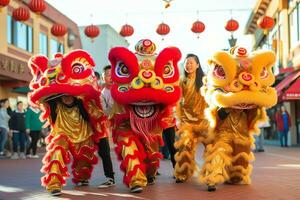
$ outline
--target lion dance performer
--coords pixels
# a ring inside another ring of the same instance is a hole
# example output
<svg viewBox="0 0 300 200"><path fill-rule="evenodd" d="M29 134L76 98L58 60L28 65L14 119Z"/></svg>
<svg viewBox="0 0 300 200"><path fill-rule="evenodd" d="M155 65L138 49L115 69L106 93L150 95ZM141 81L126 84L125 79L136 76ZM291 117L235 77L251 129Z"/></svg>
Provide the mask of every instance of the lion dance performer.
<svg viewBox="0 0 300 200"><path fill-rule="evenodd" d="M124 183L129 186L131 192L141 192L144 186L154 184L155 177L161 156L159 152L159 146L162 142L161 136L163 129L174 125L174 120L172 114L172 110L178 100L179 100L181 92L178 85L179 73L177 63L181 57L179 49L172 47L164 48L157 56L155 53L156 47L154 43L147 38L138 42L135 48L136 52L135 54L123 47L112 48L109 54L109 59L112 65L112 78L114 83L111 88L111 93L116 103L114 107L113 126L113 138L116 145L116 152L121 162L121 170L124 171Z"/></svg>
<svg viewBox="0 0 300 200"><path fill-rule="evenodd" d="M181 79L180 84L182 91L182 96L179 104L178 104L176 112L179 123L177 134L179 138L175 145L178 150L175 156L176 162L174 171L174 175L176 179L176 183L181 183L187 181L191 177L192 177L197 166L195 160L195 154L199 143L204 143L204 140L207 138L208 122L205 118L204 111L207 106L204 98L201 94L200 89L202 85L202 81L204 74L201 68L199 60L197 56L193 54L188 54L185 60L185 70L184 77Z"/></svg>
<svg viewBox="0 0 300 200"><path fill-rule="evenodd" d="M87 185L93 169L93 165L97 163L97 158L95 155L96 148L94 144L100 138L105 136L105 119L101 107L97 82L93 72L94 62L88 53L82 50L75 50L66 55L56 54L54 59L49 61L47 57L41 56L34 56L29 61L29 66L33 75L33 78L30 84L32 91L29 96L31 103L39 107L43 110L42 121L47 119L52 131L47 138L47 152L43 159L44 165L40 171L47 174L41 180L43 185L52 195L56 196L61 194L62 186L66 183L65 178L69 176L66 165L70 163L70 153L73 157L72 169L73 177L72 181L77 184Z"/></svg>
<svg viewBox="0 0 300 200"><path fill-rule="evenodd" d="M215 53L209 62L210 68L202 88L202 92L209 106L206 110L207 117L210 122L210 126L209 135L213 135L213 139L211 143L206 146L204 157L205 162L200 173L200 181L208 186L208 191L216 191L216 185L225 182L231 184L237 184L239 183L250 184L250 176L252 169L252 165L248 163L253 160L254 156L251 150L254 141L253 134L259 134L258 123L267 120L265 109L271 107L277 103L277 95L275 89L271 87L275 79L271 69L275 62L275 56L273 52L269 51L259 51L249 54L245 48L239 47L234 47L228 52L222 51Z"/></svg>

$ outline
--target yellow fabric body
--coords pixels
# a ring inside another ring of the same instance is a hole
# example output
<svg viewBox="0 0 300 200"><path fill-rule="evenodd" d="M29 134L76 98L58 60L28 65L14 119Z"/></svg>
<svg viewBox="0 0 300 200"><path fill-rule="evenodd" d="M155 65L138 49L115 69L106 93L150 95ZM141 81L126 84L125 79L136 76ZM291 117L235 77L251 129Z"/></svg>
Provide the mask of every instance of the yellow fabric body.
<svg viewBox="0 0 300 200"><path fill-rule="evenodd" d="M79 111L79 108L76 106L69 108L58 102L56 112L57 113L57 117L53 129L52 133L54 137L61 134L66 135L67 135L71 142L74 143L79 143L86 140L89 137L93 134L92 128L88 122L84 120Z"/></svg>
<svg viewBox="0 0 300 200"><path fill-rule="evenodd" d="M214 131L215 137L213 143L208 145L204 156L205 162L200 173L200 182L209 185L213 185L227 181L230 183L238 183L242 181L247 184L250 183L250 174L253 167L248 163L254 159L254 157L251 151L251 147L253 144L253 139L251 134L250 134L248 125L253 119L253 113L256 113L256 109L250 110L227 109L228 115L224 120L218 120L216 127Z"/></svg>

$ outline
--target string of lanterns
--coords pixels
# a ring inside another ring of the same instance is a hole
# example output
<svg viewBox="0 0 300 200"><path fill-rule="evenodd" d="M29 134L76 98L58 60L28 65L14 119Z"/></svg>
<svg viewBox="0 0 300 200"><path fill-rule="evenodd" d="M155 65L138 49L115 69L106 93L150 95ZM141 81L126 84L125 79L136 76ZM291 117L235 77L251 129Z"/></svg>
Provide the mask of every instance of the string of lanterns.
<svg viewBox="0 0 300 200"><path fill-rule="evenodd" d="M46 9L47 5L44 0L29 0L28 7L24 6L20 6L20 7L13 10L12 14L13 20L24 22L30 18L30 10L40 16ZM274 27L275 23L274 18L267 16L263 16L257 20L257 24L258 28L263 29L265 34ZM54 23L51 28L51 32L53 36L59 37L63 37L67 32L67 27L63 24L58 23ZM87 37L91 38L92 43L95 38L99 36L101 31L97 26L91 24L85 28L84 32ZM200 34L204 32L206 27L204 23L199 20L197 20L192 24L191 31L196 34L198 39L200 36ZM156 29L156 33L162 36L162 38L169 34L171 30L170 26L166 23L163 22L158 25ZM131 37L134 33L134 28L132 25L125 23L121 28L119 34L123 37ZM231 34L239 28L239 24L237 20L231 19L227 21L225 26L225 30L231 33ZM2 8L8 6L11 0L0 0L0 13ZM165 0L166 8L169 7L172 0Z"/></svg>

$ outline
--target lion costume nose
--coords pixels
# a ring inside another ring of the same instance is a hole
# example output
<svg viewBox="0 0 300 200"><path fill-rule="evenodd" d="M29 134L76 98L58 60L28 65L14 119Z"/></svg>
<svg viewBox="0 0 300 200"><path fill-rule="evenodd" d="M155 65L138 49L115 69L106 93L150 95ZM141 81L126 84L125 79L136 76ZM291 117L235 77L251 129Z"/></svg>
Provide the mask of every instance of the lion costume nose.
<svg viewBox="0 0 300 200"><path fill-rule="evenodd" d="M141 70L136 78L133 79L131 83L132 88L137 89L139 89L145 87L151 87L155 89L159 89L163 88L163 80L159 77L157 77L154 71L150 70Z"/></svg>
<svg viewBox="0 0 300 200"><path fill-rule="evenodd" d="M242 72L239 76L239 81L243 84L248 86L252 84L253 84L254 80L254 79L253 75L247 72Z"/></svg>

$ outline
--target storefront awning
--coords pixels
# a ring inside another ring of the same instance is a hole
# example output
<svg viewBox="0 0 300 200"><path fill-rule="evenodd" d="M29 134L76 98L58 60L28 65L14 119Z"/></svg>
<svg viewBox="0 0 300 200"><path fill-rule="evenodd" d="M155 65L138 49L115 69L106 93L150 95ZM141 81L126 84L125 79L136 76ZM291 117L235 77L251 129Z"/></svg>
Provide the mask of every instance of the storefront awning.
<svg viewBox="0 0 300 200"><path fill-rule="evenodd" d="M25 94L31 91L29 87L25 86L26 87L20 87L12 89L12 92L19 93L25 93Z"/></svg>
<svg viewBox="0 0 300 200"><path fill-rule="evenodd" d="M284 92L283 97L284 100L300 100L300 78L299 78Z"/></svg>
<svg viewBox="0 0 300 200"><path fill-rule="evenodd" d="M299 77L300 77L300 70L298 70L293 73L292 73L283 79L275 88L277 92L277 95L280 96L283 94L284 90L285 89L293 82Z"/></svg>

